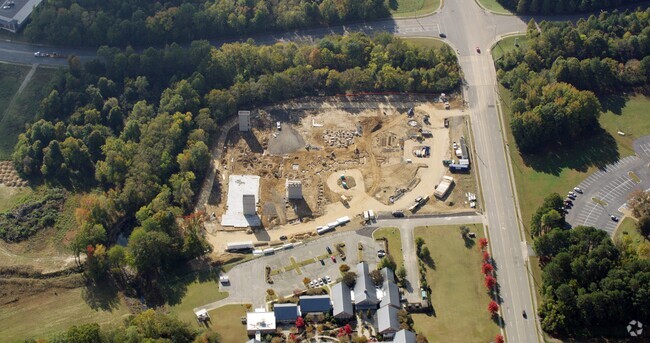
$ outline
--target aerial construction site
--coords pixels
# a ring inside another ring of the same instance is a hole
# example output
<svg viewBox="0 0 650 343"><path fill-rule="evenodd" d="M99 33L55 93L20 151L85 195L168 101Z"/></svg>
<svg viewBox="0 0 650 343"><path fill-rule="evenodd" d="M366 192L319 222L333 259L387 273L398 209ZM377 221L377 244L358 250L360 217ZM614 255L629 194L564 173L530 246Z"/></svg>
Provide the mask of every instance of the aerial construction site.
<svg viewBox="0 0 650 343"><path fill-rule="evenodd" d="M475 175L469 172L469 148L464 139L470 136L461 101L442 97L407 96L393 97L363 96L354 98L340 97L306 99L240 112L239 121L228 133L220 160L214 162L218 167L211 193L205 208L211 219L206 225L208 233L216 236L219 232L242 233L230 235L228 240L239 239L254 233L261 240L296 234L314 235L316 228L325 226L341 217L352 218L351 227L365 222L364 211L372 210L377 215L408 215L418 212L449 212L465 210L475 206ZM451 166L464 164L463 173L451 174ZM211 239L217 251L224 243L223 239ZM445 190L434 195L438 184L444 185ZM462 140L465 152L459 147Z"/></svg>

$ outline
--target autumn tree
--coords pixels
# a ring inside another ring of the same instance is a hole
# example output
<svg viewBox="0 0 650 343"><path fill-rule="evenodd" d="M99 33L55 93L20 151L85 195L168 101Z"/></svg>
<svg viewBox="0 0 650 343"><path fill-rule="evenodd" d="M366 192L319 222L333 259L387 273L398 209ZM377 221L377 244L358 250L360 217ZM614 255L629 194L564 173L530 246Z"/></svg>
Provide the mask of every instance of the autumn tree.
<svg viewBox="0 0 650 343"><path fill-rule="evenodd" d="M488 312L493 315L494 315L498 312L499 308L499 306L495 301L491 301L488 305Z"/></svg>

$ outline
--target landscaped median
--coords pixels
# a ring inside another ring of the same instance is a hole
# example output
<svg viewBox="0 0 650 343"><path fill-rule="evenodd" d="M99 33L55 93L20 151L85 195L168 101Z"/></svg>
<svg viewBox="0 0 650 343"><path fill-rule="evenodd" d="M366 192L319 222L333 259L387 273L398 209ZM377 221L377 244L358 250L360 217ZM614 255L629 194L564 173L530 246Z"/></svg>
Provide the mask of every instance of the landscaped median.
<svg viewBox="0 0 650 343"><path fill-rule="evenodd" d="M487 309L491 299L485 285L485 277L482 272L483 254L479 246L479 240L485 236L483 226L479 224L467 224L468 230L476 236L463 238L458 225L419 227L415 229L415 238L421 237L429 251L430 259L425 264L426 278L430 291L430 300L433 310L432 314L413 314L414 328L425 335L430 342L488 342L493 340L500 331L497 322L493 320Z"/></svg>

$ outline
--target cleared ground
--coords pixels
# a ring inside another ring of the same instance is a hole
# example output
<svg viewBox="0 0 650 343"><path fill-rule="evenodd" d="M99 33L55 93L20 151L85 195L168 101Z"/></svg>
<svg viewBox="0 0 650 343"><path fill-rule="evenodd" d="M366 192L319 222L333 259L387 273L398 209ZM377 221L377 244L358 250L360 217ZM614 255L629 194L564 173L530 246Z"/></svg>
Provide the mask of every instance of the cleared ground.
<svg viewBox="0 0 650 343"><path fill-rule="evenodd" d="M23 202L33 191L29 188L20 188L8 187L4 185L0 185L0 212L3 212L9 210L17 204Z"/></svg>
<svg viewBox="0 0 650 343"><path fill-rule="evenodd" d="M481 272L482 256L477 244L467 243L462 239L457 225L421 227L415 228L415 237L422 237L430 251L434 266L427 266L427 281L431 289L431 302L434 310L434 314L412 314L415 330L424 334L430 342L490 342L499 331L497 324L492 320L487 310L487 305L491 300L483 284L484 278ZM469 224L470 231L476 233L476 238L472 241L477 243L479 238L484 237L482 224Z"/></svg>
<svg viewBox="0 0 650 343"><path fill-rule="evenodd" d="M440 7L440 0L389 0L388 2L389 8L393 17L403 17L410 16L423 15L428 14L436 10Z"/></svg>
<svg viewBox="0 0 650 343"><path fill-rule="evenodd" d="M387 240L388 248L388 252L393 258L398 268L404 264L404 259L403 255L401 237L399 229L391 227L384 228L377 229L373 234L374 239L381 239L385 238Z"/></svg>

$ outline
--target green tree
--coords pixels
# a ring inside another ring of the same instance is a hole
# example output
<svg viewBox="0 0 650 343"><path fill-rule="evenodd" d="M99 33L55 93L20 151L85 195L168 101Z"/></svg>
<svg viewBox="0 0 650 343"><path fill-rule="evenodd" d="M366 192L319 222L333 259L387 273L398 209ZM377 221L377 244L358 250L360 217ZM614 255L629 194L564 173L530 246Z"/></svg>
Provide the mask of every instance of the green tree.
<svg viewBox="0 0 650 343"><path fill-rule="evenodd" d="M357 274L353 272L347 272L343 275L342 282L344 283L348 286L352 288L354 286L356 282Z"/></svg>
<svg viewBox="0 0 650 343"><path fill-rule="evenodd" d="M404 266L400 266L397 270L396 272L396 276L401 280L405 279L406 275L407 277L407 272Z"/></svg>
<svg viewBox="0 0 650 343"><path fill-rule="evenodd" d="M65 335L67 342L74 343L94 343L102 341L100 326L96 323L92 323L86 324L77 325L70 327L67 331Z"/></svg>

